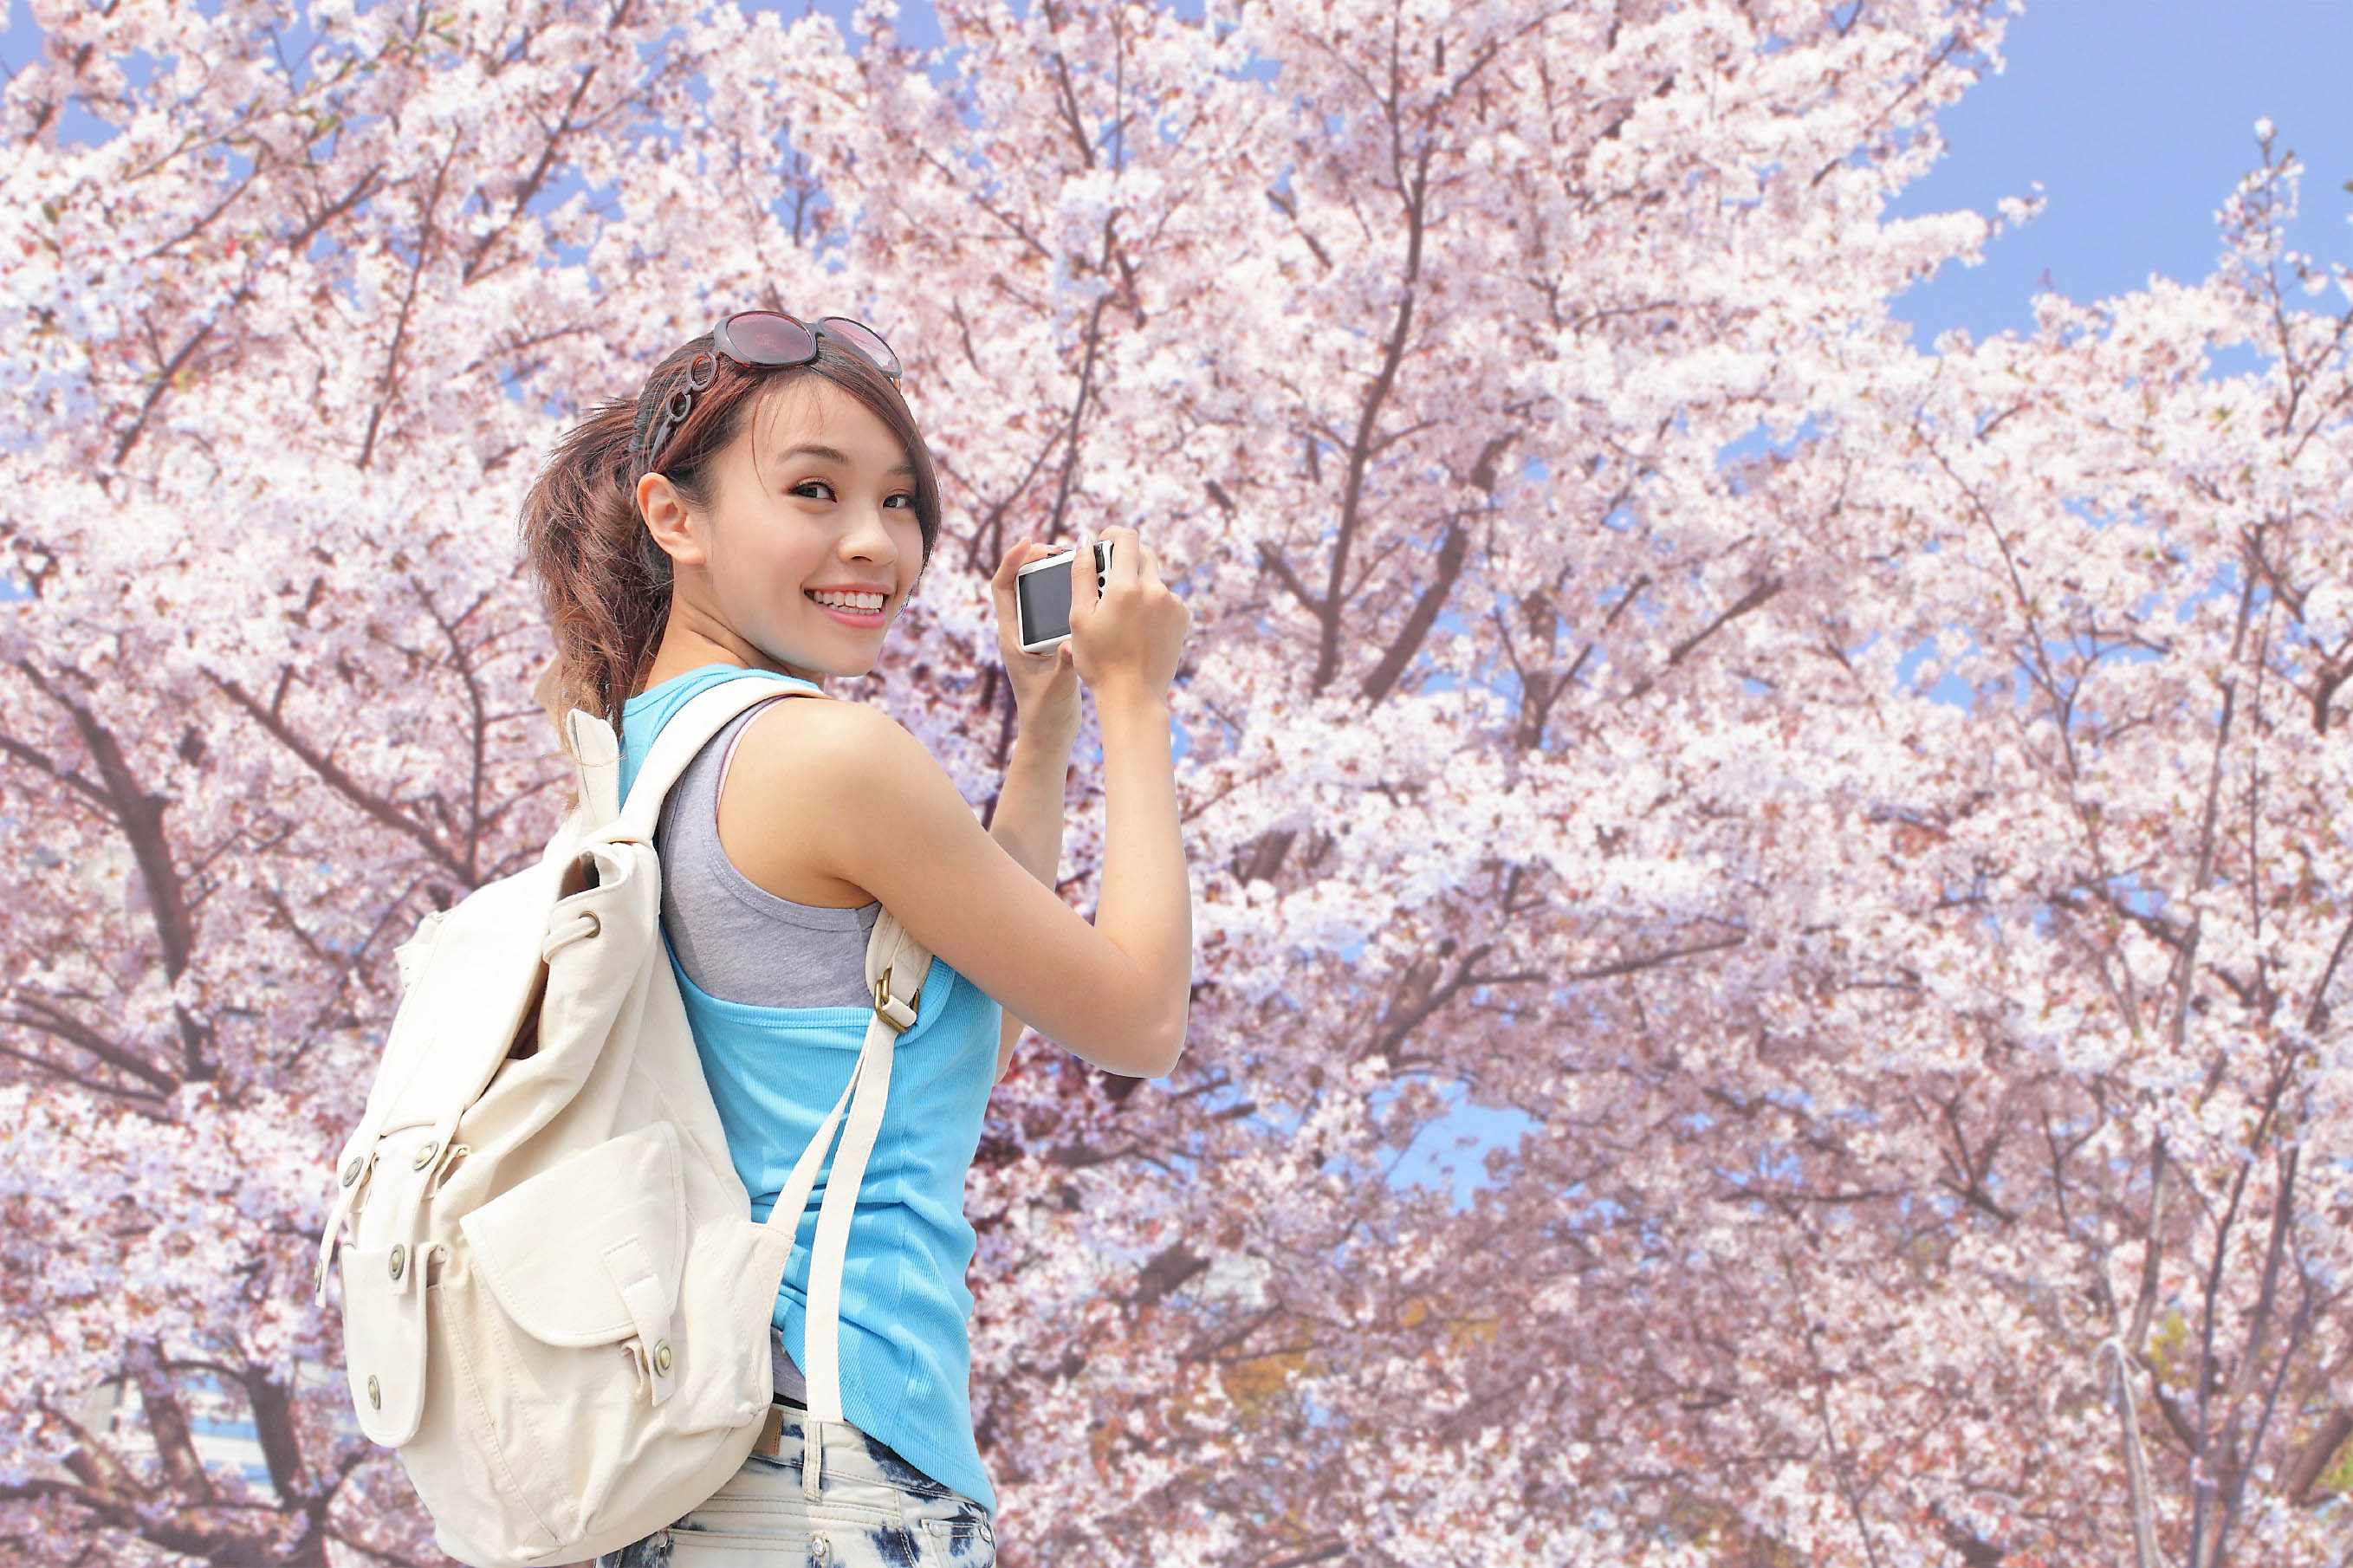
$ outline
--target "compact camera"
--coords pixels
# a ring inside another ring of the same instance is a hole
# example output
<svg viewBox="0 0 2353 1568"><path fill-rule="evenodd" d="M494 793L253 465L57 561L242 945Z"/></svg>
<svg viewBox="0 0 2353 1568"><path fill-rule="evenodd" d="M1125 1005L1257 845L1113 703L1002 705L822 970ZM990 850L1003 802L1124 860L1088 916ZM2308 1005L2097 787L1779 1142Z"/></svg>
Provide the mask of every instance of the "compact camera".
<svg viewBox="0 0 2353 1568"><path fill-rule="evenodd" d="M1071 603L1070 569L1077 550L1073 546L1019 567L1015 584L1018 644L1025 653L1049 653L1069 638ZM1111 542L1098 540L1093 546L1098 592L1106 586L1113 549Z"/></svg>

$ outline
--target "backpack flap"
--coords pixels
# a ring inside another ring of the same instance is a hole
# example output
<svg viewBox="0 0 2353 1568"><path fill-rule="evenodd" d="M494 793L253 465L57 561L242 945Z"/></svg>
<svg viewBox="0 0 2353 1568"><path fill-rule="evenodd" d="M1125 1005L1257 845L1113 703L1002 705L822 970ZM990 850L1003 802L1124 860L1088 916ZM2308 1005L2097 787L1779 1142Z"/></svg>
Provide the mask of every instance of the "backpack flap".
<svg viewBox="0 0 2353 1568"><path fill-rule="evenodd" d="M356 1210L367 1215L355 1229L353 1245L371 1244L382 1250L396 1242L412 1242L420 1233L417 1212L425 1193L447 1160L448 1130L413 1123L392 1133L380 1135L372 1121L364 1121L339 1156L338 1188L321 1236L314 1283L314 1304L323 1305L326 1272L332 1266L346 1222ZM388 1187L376 1197L378 1159L390 1158L420 1173L414 1182L387 1177Z"/></svg>
<svg viewBox="0 0 2353 1568"><path fill-rule="evenodd" d="M629 1342L651 1404L662 1404L678 1384L679 1357L686 1352L673 1332L689 1225L676 1128L654 1121L568 1156L460 1218L471 1261L499 1307L522 1331L545 1344L579 1347Z"/></svg>
<svg viewBox="0 0 2353 1568"><path fill-rule="evenodd" d="M501 1065L532 1005L540 979L543 941L570 859L556 857L477 889L445 913L417 974L396 1011L363 1121L363 1132L432 1121L454 1124L459 1114L477 1100ZM464 1049L448 1049L448 1041L463 1042Z"/></svg>

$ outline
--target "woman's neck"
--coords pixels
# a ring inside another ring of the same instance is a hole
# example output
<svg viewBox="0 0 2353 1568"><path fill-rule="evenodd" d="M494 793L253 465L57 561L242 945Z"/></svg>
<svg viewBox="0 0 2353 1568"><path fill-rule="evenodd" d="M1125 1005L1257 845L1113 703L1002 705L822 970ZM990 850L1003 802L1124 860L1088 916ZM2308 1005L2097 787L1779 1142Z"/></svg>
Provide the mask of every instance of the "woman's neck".
<svg viewBox="0 0 2353 1568"><path fill-rule="evenodd" d="M723 641L681 624L681 617L672 613L654 660L635 696L678 677L717 663L792 676L824 689L825 672L790 668L765 657L757 648L731 637Z"/></svg>

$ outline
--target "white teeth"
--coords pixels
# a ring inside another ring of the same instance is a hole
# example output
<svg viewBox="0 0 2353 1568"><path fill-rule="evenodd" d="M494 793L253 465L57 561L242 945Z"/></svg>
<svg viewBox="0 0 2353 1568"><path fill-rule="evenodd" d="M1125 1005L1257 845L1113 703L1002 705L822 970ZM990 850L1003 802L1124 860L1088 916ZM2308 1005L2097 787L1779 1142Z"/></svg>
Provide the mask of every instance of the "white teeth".
<svg viewBox="0 0 2353 1568"><path fill-rule="evenodd" d="M819 603L835 607L868 612L879 611L882 606L886 596L881 594L837 594L826 593L808 595Z"/></svg>

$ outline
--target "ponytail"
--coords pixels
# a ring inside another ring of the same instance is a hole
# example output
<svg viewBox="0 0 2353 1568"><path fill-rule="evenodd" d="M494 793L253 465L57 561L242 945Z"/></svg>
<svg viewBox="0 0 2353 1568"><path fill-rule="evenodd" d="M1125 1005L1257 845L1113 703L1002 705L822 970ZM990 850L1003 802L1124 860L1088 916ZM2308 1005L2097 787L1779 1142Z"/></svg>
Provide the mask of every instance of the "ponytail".
<svg viewBox="0 0 2353 1568"><path fill-rule="evenodd" d="M541 690L561 735L562 716L575 707L602 717L619 733L624 705L653 664L667 623L671 590L672 563L640 520L635 497L638 399L603 404L564 437L530 489L520 514L522 553L540 584L542 599L555 647L554 667Z"/></svg>

